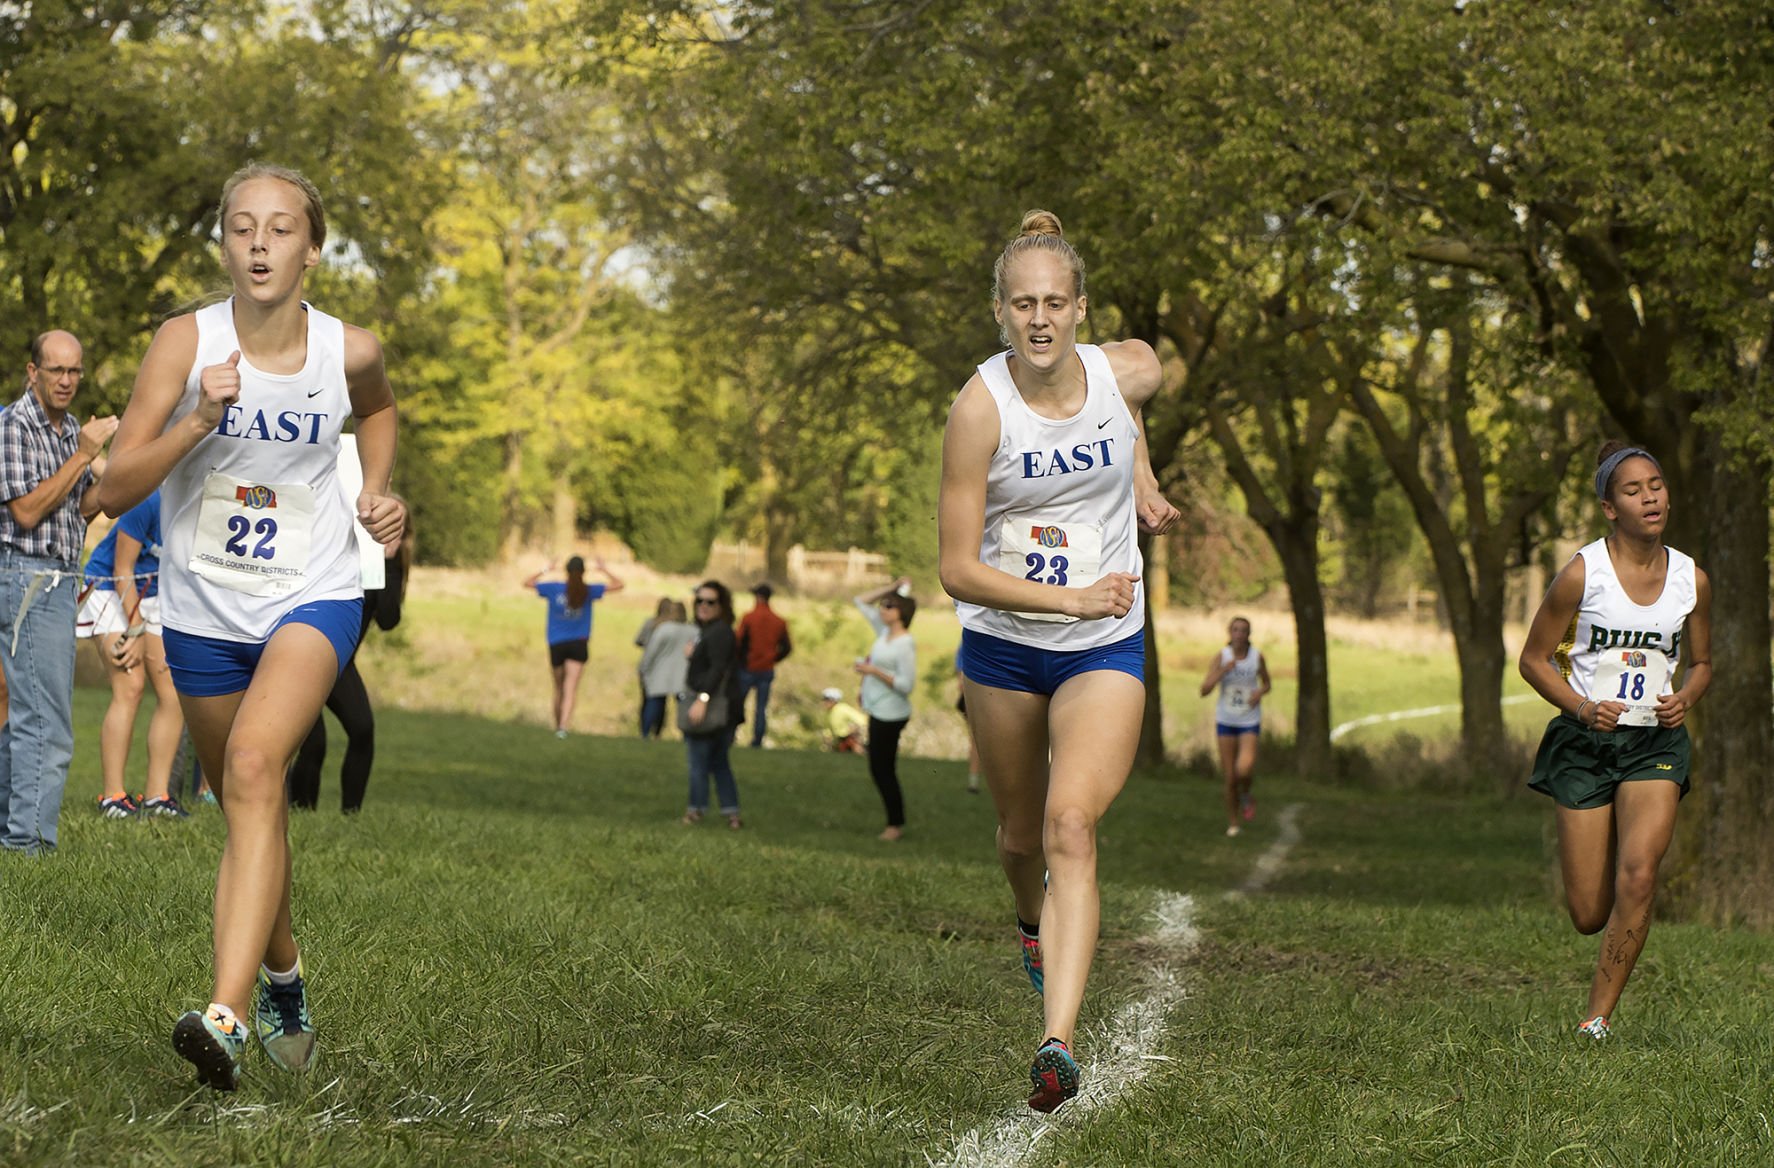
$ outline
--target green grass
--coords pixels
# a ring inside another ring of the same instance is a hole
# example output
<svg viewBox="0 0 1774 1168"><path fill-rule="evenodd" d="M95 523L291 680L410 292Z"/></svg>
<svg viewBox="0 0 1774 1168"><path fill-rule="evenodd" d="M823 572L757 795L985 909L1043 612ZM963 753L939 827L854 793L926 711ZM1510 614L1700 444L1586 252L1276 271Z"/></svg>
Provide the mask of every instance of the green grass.
<svg viewBox="0 0 1774 1168"><path fill-rule="evenodd" d="M221 831L214 811L182 824L100 821L86 797L69 799L58 856L0 862L0 1163L11 1165L925 1164L1017 1112L1040 1019L1009 935L1010 904L992 856L990 803L964 793L961 765L912 757L903 766L912 830L899 847L875 842L881 811L860 759L787 751L735 752L748 828L679 827L685 764L678 744L553 736L533 726L386 710L366 812L349 821L328 810L295 818L297 913L324 1050L315 1075L291 1080L251 1051L244 1088L232 1098L200 1092L167 1041L173 1018L208 992L210 899ZM1482 800L1376 795L1263 778L1256 829L1225 840L1213 782L1198 774L1136 775L1101 830L1105 930L1079 1048L1087 1067L1104 1020L1143 991L1150 909L1160 889L1193 893L1203 934L1149 1075L1104 1109L1060 1115L1031 1161L1047 1165L1768 1163L1774 938L1690 926L1659 926L1618 1016L1618 1040L1597 1050L1572 1038L1596 946L1570 931L1551 895L1544 804L1528 797ZM1302 839L1265 892L1228 901L1275 835L1272 812L1299 801ZM92 742L102 696L81 692L80 740Z"/></svg>

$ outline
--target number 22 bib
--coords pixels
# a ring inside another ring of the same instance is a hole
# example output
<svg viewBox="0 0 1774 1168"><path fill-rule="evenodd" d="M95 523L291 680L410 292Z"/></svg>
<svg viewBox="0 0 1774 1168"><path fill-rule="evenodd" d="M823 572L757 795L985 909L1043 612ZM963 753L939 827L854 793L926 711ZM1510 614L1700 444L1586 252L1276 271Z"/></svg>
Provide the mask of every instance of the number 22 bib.
<svg viewBox="0 0 1774 1168"><path fill-rule="evenodd" d="M1095 582L1101 576L1102 530L1100 525L1080 523L1055 524L1042 522L1038 515L1006 515L1001 524L999 566L1002 571L1036 582L1081 589ZM1062 613L1018 612L1018 616L1034 620L1068 623L1079 619Z"/></svg>
<svg viewBox="0 0 1774 1168"><path fill-rule="evenodd" d="M313 490L305 484L259 484L213 471L205 479L189 568L195 575L226 588L254 596L281 596L294 592L304 583L314 519Z"/></svg>

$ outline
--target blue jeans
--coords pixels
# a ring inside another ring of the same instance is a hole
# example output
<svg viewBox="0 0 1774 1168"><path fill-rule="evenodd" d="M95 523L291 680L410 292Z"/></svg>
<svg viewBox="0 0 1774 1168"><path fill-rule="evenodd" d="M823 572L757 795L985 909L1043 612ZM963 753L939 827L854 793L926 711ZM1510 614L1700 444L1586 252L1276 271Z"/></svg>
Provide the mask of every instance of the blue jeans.
<svg viewBox="0 0 1774 1168"><path fill-rule="evenodd" d="M10 716L0 734L0 847L32 854L55 849L58 819L74 745L72 721L76 604L81 581L76 567L60 560L24 555L8 550L0 554L0 659L10 693ZM43 580L21 622L18 609L34 577Z"/></svg>
<svg viewBox="0 0 1774 1168"><path fill-rule="evenodd" d="M744 700L743 695L755 689L756 698L751 720L752 730L752 747L762 747L767 727L766 713L774 676L774 669L757 672L740 669L739 676L742 687L742 705Z"/></svg>
<svg viewBox="0 0 1774 1168"><path fill-rule="evenodd" d="M721 731L707 735L686 735L689 769L689 787L688 810L699 815L707 804L709 789L709 775L713 773L722 814L735 815L740 811L737 789L729 758L737 727L729 726Z"/></svg>
<svg viewBox="0 0 1774 1168"><path fill-rule="evenodd" d="M663 729L667 708L667 695L644 696L640 714L640 733L643 738L659 737Z"/></svg>

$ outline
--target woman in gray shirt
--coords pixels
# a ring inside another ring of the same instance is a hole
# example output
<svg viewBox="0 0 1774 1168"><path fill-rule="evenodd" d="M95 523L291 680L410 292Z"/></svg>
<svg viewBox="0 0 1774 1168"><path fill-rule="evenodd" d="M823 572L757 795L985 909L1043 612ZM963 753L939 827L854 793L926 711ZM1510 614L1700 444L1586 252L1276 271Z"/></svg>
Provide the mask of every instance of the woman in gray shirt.
<svg viewBox="0 0 1774 1168"><path fill-rule="evenodd" d="M908 578L901 578L883 588L855 597L855 603L878 635L867 657L860 659L854 668L861 677L861 705L869 716L868 753L871 776L883 800L888 822L879 838L891 842L901 838L905 821L903 797L897 775L897 755L900 736L911 716L910 696L916 680L915 647L908 629L916 609Z"/></svg>

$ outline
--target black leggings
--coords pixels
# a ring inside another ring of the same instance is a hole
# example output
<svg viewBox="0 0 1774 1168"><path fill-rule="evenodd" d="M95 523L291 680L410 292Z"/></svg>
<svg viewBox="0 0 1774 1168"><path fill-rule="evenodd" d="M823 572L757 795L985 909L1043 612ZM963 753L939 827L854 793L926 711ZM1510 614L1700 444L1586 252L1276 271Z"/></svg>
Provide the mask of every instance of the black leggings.
<svg viewBox="0 0 1774 1168"><path fill-rule="evenodd" d="M905 823L903 796L897 774L897 755L900 737L908 720L886 721L870 716L867 749L871 776L882 798L889 827L903 827Z"/></svg>
<svg viewBox="0 0 1774 1168"><path fill-rule="evenodd" d="M347 743L341 769L341 810L348 814L361 809L374 757L374 716L367 691L353 659L340 675L326 701L326 707L336 715L347 736ZM327 749L327 732L324 715L318 717L299 750L288 776L289 800L292 806L315 809L318 803L321 773Z"/></svg>

